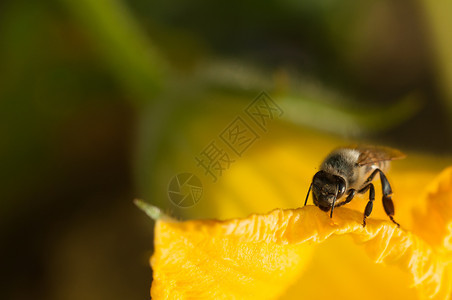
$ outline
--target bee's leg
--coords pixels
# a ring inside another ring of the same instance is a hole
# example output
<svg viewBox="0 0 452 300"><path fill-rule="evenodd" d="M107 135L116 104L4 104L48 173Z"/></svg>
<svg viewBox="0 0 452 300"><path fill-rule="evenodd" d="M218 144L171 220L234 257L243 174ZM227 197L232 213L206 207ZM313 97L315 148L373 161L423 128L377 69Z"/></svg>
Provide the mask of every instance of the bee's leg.
<svg viewBox="0 0 452 300"><path fill-rule="evenodd" d="M367 226L366 225L366 218L369 217L372 211L373 207L373 202L375 199L375 189L373 184L371 183L369 184L357 192L361 193L365 193L368 189L369 191L369 201L366 206L363 219L363 227Z"/></svg>
<svg viewBox="0 0 452 300"><path fill-rule="evenodd" d="M381 170L379 169L375 169L370 175L364 183L365 184L362 184L367 186L367 184L371 182L373 180L377 173L381 172Z"/></svg>
<svg viewBox="0 0 452 300"><path fill-rule="evenodd" d="M382 187L383 196L382 200L385 212L389 217L393 223L395 223L400 228L400 224L395 221L393 217L394 215L394 206L391 195L392 195L392 190L388 180L387 179L384 173L380 170L379 169L381 183Z"/></svg>
<svg viewBox="0 0 452 300"><path fill-rule="evenodd" d="M335 205L335 207L338 207L346 204L350 202L354 197L356 193L356 190L352 189L351 189L346 199L346 200Z"/></svg>

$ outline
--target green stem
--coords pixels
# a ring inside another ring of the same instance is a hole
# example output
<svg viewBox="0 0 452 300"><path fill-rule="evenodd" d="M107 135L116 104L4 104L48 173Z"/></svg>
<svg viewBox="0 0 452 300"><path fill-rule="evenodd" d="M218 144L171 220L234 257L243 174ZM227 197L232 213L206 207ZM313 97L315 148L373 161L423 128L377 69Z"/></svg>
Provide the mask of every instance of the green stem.
<svg viewBox="0 0 452 300"><path fill-rule="evenodd" d="M164 215L161 211L160 209L145 202L139 199L135 199L134 202L134 204L148 215L148 216L154 220L157 220L163 217Z"/></svg>

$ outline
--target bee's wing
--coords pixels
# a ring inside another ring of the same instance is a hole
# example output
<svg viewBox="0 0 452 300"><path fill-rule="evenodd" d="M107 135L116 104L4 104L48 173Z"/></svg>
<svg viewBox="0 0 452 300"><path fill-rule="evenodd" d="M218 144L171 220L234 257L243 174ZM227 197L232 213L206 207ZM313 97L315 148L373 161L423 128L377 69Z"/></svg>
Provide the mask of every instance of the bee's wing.
<svg viewBox="0 0 452 300"><path fill-rule="evenodd" d="M372 164L383 161L402 159L407 156L399 150L387 147L379 146L358 146L354 148L360 152L360 154L357 162L359 166Z"/></svg>

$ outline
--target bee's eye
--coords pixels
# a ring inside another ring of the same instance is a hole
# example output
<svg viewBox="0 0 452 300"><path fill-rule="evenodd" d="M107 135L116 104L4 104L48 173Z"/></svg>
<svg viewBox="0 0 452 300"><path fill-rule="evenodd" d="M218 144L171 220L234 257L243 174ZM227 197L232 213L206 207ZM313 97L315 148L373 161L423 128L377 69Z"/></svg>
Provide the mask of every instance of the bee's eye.
<svg viewBox="0 0 452 300"><path fill-rule="evenodd" d="M340 177L337 177L337 185L338 191L337 198L339 198L345 193L346 189L346 184L344 179Z"/></svg>

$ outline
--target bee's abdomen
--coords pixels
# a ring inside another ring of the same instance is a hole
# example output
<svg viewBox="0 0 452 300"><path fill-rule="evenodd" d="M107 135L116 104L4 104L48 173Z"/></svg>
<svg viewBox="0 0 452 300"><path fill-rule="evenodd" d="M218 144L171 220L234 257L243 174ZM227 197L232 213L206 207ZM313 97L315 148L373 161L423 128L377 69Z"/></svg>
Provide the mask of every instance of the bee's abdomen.
<svg viewBox="0 0 452 300"><path fill-rule="evenodd" d="M361 189L371 174L377 169L379 169L385 172L389 169L390 163L390 161L381 161L373 164L366 165L359 167L357 179L351 187L352 188L357 189Z"/></svg>
<svg viewBox="0 0 452 300"><path fill-rule="evenodd" d="M362 166L365 167L365 171L366 173L370 173L374 171L375 169L379 169L385 172L389 169L390 165L390 161L381 161L368 165Z"/></svg>
<svg viewBox="0 0 452 300"><path fill-rule="evenodd" d="M390 161L388 160L384 161L382 161L375 163L375 165L374 169L377 168L383 171L384 172L385 172L389 169L390 165Z"/></svg>

